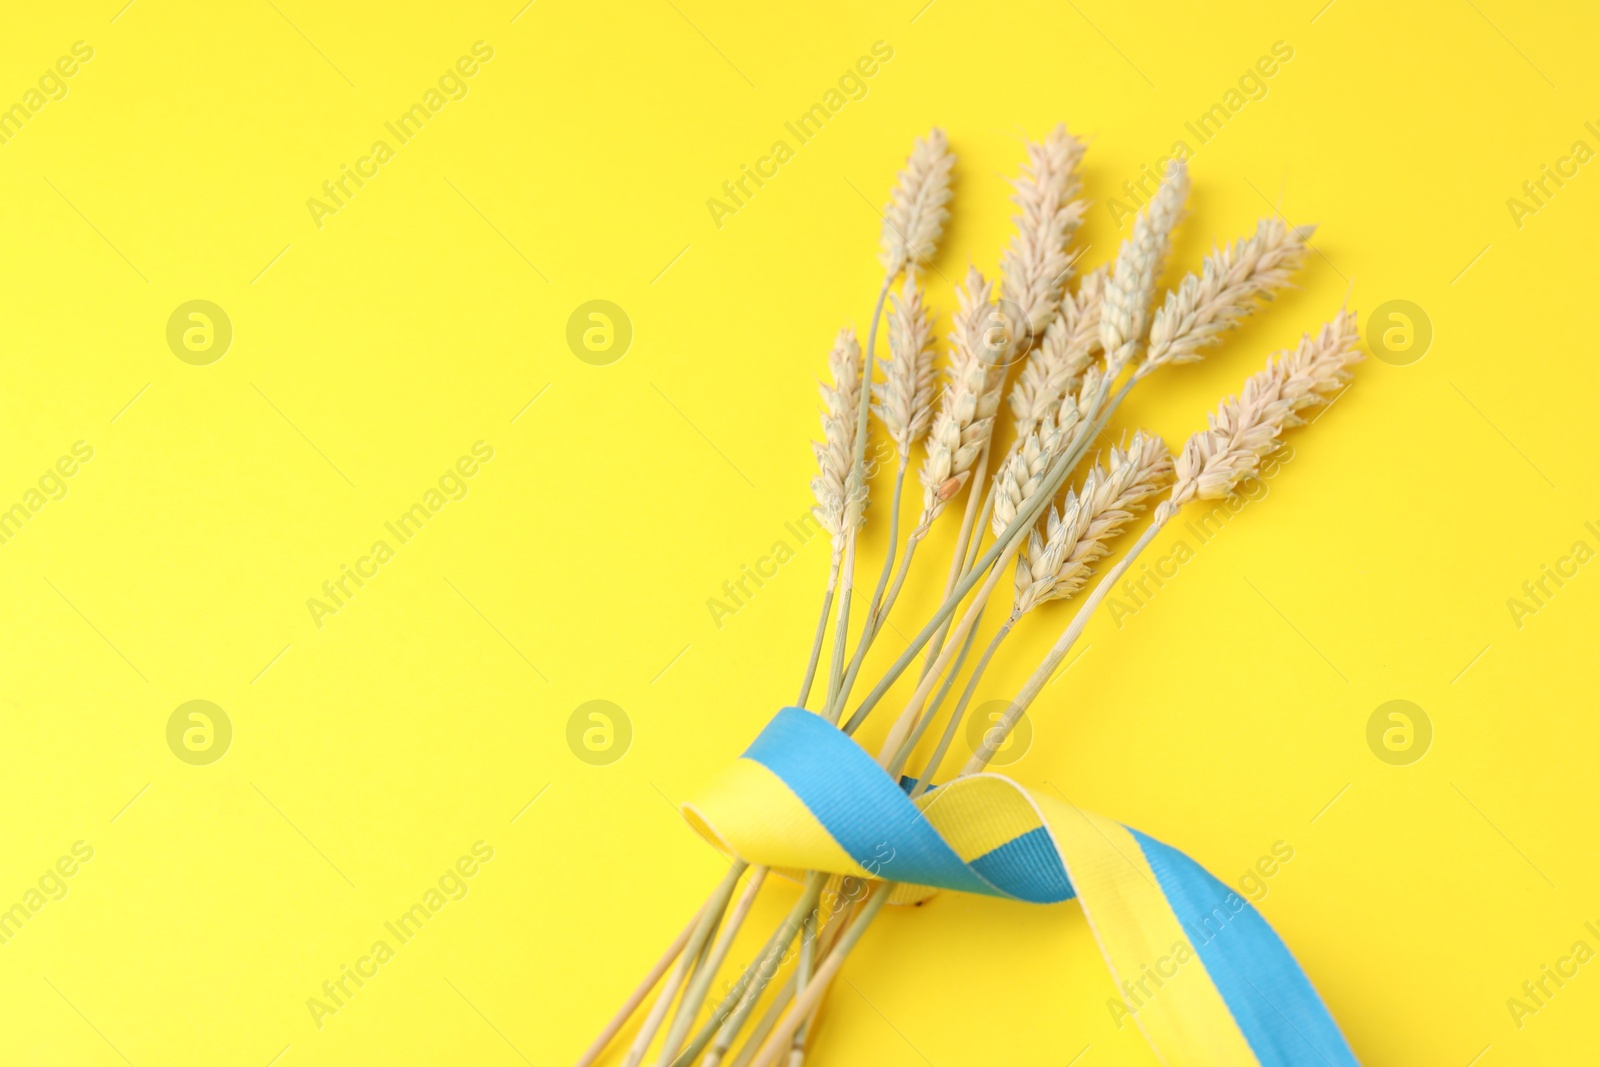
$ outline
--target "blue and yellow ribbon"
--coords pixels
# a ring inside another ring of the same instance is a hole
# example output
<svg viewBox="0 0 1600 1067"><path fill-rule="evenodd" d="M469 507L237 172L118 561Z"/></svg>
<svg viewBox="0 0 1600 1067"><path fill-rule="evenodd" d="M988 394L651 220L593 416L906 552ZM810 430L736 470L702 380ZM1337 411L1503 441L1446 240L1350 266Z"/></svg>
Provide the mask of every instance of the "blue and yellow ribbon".
<svg viewBox="0 0 1600 1067"><path fill-rule="evenodd" d="M785 708L773 719L750 748L683 812L696 829L733 856L781 870L817 870L899 883L890 900L909 903L943 888L1043 904L1078 899L1122 995L1117 1003L1140 1027L1167 1067L1354 1067L1357 1062L1336 1025L1288 949L1254 908L1182 853L1130 828L1061 801L1031 793L1002 775L982 774L956 779L913 800L845 733L802 708Z"/></svg>

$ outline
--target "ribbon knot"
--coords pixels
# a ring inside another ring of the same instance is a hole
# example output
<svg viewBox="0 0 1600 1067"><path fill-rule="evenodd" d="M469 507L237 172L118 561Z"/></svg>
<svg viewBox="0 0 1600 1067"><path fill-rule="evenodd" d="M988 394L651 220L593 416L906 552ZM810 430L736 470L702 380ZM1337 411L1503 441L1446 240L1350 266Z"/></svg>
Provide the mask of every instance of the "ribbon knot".
<svg viewBox="0 0 1600 1067"><path fill-rule="evenodd" d="M1283 1067L1354 1067L1357 1060L1288 949L1251 905L1179 851L1112 820L1028 790L1004 776L989 773L962 777L913 799L848 735L803 708L784 708L741 756L682 811L694 827L726 853L782 871L814 870L896 883L890 903L917 902L944 888L1038 904L1080 901L1119 993L1107 1002L1119 1026L1133 1018L1168 1067L1195 1065Z"/></svg>

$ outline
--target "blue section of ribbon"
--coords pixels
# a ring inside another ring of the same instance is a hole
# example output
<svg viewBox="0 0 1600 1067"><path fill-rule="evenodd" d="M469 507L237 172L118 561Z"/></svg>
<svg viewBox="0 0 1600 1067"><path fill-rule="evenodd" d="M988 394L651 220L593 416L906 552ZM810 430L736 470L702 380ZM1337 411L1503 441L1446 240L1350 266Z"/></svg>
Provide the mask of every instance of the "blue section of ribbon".
<svg viewBox="0 0 1600 1067"><path fill-rule="evenodd" d="M954 853L895 782L860 746L832 724L804 709L791 707L781 710L743 754L776 774L796 795L840 845L861 866L882 879L994 896L1011 895L986 882Z"/></svg>
<svg viewBox="0 0 1600 1067"><path fill-rule="evenodd" d="M1314 990L1278 936L1251 905L1178 850L1129 828L1145 855L1169 903L1262 1067L1294 1067L1310 1063L1339 1067L1358 1067L1357 1061Z"/></svg>
<svg viewBox="0 0 1600 1067"><path fill-rule="evenodd" d="M1015 898L1033 903L1055 903L1074 898L1075 892L1063 868L1059 854L1049 833L1043 826L1015 838L973 860L970 865L984 879L1005 888Z"/></svg>

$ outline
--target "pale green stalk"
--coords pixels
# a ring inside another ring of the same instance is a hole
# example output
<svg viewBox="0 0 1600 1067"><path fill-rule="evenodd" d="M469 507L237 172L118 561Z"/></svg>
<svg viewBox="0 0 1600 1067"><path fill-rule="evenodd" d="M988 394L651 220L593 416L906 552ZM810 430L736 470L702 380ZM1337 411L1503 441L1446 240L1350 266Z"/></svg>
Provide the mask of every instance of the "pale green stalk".
<svg viewBox="0 0 1600 1067"><path fill-rule="evenodd" d="M978 628L974 626L969 629L960 649L950 668L946 671L938 689L906 739L900 746L893 759L886 767L891 776L898 776L943 704L960 673L967 657L976 640Z"/></svg>
<svg viewBox="0 0 1600 1067"><path fill-rule="evenodd" d="M834 552L831 565L821 612L818 621L815 635L796 705L803 708L806 704L820 658L820 653L833 600L840 566L839 554Z"/></svg>
<svg viewBox="0 0 1600 1067"><path fill-rule="evenodd" d="M685 947L672 977L665 985L628 1054L623 1067L639 1067L678 989L689 980L694 968L700 961L709 935L719 921L735 885L748 865L741 861L736 861L720 883L697 920L696 927Z"/></svg>
<svg viewBox="0 0 1600 1067"><path fill-rule="evenodd" d="M1083 631L1094 611L1132 563L1177 510L1164 503L1156 511L1150 525L1125 555L1103 578L1079 609L1069 625L1036 670L1029 676L999 724L985 734L984 742L962 769L962 775L978 773L984 768L1050 678ZM998 741L993 738L998 731Z"/></svg>
<svg viewBox="0 0 1600 1067"><path fill-rule="evenodd" d="M719 932L716 941L695 973L682 998L672 1026L663 1044L658 1063L667 1063L677 1051L705 1000L711 982L720 968L765 879L768 868L757 866L730 916Z"/></svg>
<svg viewBox="0 0 1600 1067"><path fill-rule="evenodd" d="M875 338L887 296L900 267L887 271L874 306L864 352L860 396L858 404L851 482L847 484L846 497L852 500L853 492L849 485L866 486L865 459L873 383L875 374ZM829 687L829 704L843 681L843 669L857 540L853 524L845 545L839 608Z"/></svg>
<svg viewBox="0 0 1600 1067"><path fill-rule="evenodd" d="M891 505L887 554L863 624L863 629L840 690L841 695L829 704L826 716L830 722L836 723L855 681L868 650L886 619L891 604L884 604L885 590L895 558L904 479L908 466L909 454L901 454L898 462ZM909 563L912 545L909 545L905 562Z"/></svg>
<svg viewBox="0 0 1600 1067"><path fill-rule="evenodd" d="M701 910L695 914L606 1026L576 1063L574 1067L590 1067L597 1060L662 977L678 958L697 926L706 905L702 905Z"/></svg>
<svg viewBox="0 0 1600 1067"><path fill-rule="evenodd" d="M844 733L853 733L906 669L934 633L978 583L982 575L1005 553L1014 551L1075 467L1127 392L1131 381L1106 403L1104 397L1109 388L1107 381L1102 385L1100 402L1096 404L1097 414L1077 442L1068 448L1054 461L1041 481L1039 490L1024 502L1013 520L935 612L933 616L898 658L844 726Z"/></svg>
<svg viewBox="0 0 1600 1067"><path fill-rule="evenodd" d="M893 883L885 883L863 906L856 920L845 930L807 988L796 996L793 1006L756 1055L750 1067L765 1067L790 1048L794 1032L806 1021L866 928L888 900Z"/></svg>
<svg viewBox="0 0 1600 1067"><path fill-rule="evenodd" d="M828 878L826 873L810 872L803 894L768 942L764 950L741 977L740 982L684 1050L672 1063L672 1067L689 1067L715 1035L717 1040L712 1060L720 1061L775 973L779 962L808 914L814 909Z"/></svg>
<svg viewBox="0 0 1600 1067"><path fill-rule="evenodd" d="M794 976L796 994L803 992L811 980L815 956L817 929L818 910L814 909L807 917L801 936L801 946ZM802 1058L807 1027L805 1022L796 1029L792 1045L791 1060L798 1056Z"/></svg>
<svg viewBox="0 0 1600 1067"><path fill-rule="evenodd" d="M929 788L959 728L977 684L997 649L1011 631L1018 617L1012 614L995 634L974 669L939 742L909 795L914 800Z"/></svg>

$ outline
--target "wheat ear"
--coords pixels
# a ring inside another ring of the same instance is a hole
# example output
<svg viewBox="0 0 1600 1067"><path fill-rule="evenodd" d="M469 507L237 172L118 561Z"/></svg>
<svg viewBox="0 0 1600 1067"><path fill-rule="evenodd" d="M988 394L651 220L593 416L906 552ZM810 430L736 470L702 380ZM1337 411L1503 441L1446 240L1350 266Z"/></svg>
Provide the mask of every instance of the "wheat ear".
<svg viewBox="0 0 1600 1067"><path fill-rule="evenodd" d="M1361 358L1359 331L1355 313L1346 311L1322 327L1317 336L1304 335L1298 347L1270 356L1266 367L1247 380L1238 398L1226 398L1209 418L1210 429L1193 434L1175 462L1176 484L1168 503L1174 510L1192 498L1215 499L1227 496L1240 482L1256 473L1263 458L1277 448L1284 429L1303 423L1300 412L1326 402L1350 380L1349 367Z"/></svg>
<svg viewBox="0 0 1600 1067"><path fill-rule="evenodd" d="M1175 160L1170 165L1162 185L1137 218L1132 237L1122 245L1105 291L1100 319L1101 341L1112 379L1131 361L1150 324L1149 310L1155 285L1170 244L1171 234L1181 214L1189 185L1186 167Z"/></svg>
<svg viewBox="0 0 1600 1067"><path fill-rule="evenodd" d="M1345 310L1313 336L1306 334L1297 348L1270 356L1265 369L1248 379L1239 397L1225 399L1209 418L1210 429L1193 434L1173 463L1175 481L1169 494L1153 511L1151 523L1124 556L1104 575L1040 664L1028 678L998 724L985 734L984 742L962 770L963 775L981 771L1066 656L1100 603L1161 529L1192 498L1222 498L1259 469L1260 460L1277 448L1284 430L1301 423L1300 413L1331 400L1350 378L1349 368L1361 358L1356 314Z"/></svg>
<svg viewBox="0 0 1600 1067"><path fill-rule="evenodd" d="M1070 492L1060 513L1050 509L1047 536L1042 538L1037 529L1030 531L1031 544L1018 558L1016 600L1008 617L1001 623L970 674L939 741L911 792L913 800L934 781L987 666L1020 618L1039 603L1071 597L1084 585L1097 562L1109 553L1109 545L1139 510L1171 478L1172 460L1161 440L1140 430L1125 448L1113 448L1109 465L1093 468L1077 493ZM929 711L900 748L905 755L915 746L932 715ZM1029 455L1033 450L1025 444L1018 455ZM1002 492L997 492L997 516ZM904 757L897 751L896 763Z"/></svg>
<svg viewBox="0 0 1600 1067"><path fill-rule="evenodd" d="M860 395L850 496L867 491L865 453L868 433L868 416L876 377L874 369L878 322L892 283L903 268L911 281L921 264L930 262L946 221L954 157L943 132L935 127L926 137L917 141L893 188L882 227L880 260L886 272L869 326L863 376L869 387ZM856 674L888 608L883 598L894 561L892 548L886 556L849 669L843 661L854 572L855 541L848 538L841 560L842 585L833 666L828 687L827 708L847 700ZM892 510L894 525L891 544L897 532L904 460L896 475ZM801 692L808 693L810 671Z"/></svg>
<svg viewBox="0 0 1600 1067"><path fill-rule="evenodd" d="M1064 398L1074 393L1098 346L1100 310L1107 274L1103 267L1084 277L1076 294L1063 300L1060 311L1050 323L1041 342L1029 354L1008 399L1018 441L1055 416Z"/></svg>
<svg viewBox="0 0 1600 1067"><path fill-rule="evenodd" d="M1171 291L1153 318L1141 376L1161 366L1197 361L1203 349L1218 342L1221 335L1254 310L1258 298L1267 298L1287 284L1290 276L1301 264L1313 226L1289 228L1280 218L1262 219L1252 237L1213 251L1205 260L1200 275L1189 274L1175 291Z"/></svg>
<svg viewBox="0 0 1600 1067"><path fill-rule="evenodd" d="M812 444L820 472L812 479L812 489L819 507L818 522L831 534L834 551L842 551L846 536L864 522L865 488L852 474L857 438L856 410L861 394L861 348L852 330L845 328L840 331L829 356L832 384L819 387L825 406L823 417L824 440Z"/></svg>
<svg viewBox="0 0 1600 1067"><path fill-rule="evenodd" d="M1049 600L1069 598L1079 591L1091 576L1093 565L1109 553L1110 543L1127 525L1149 497L1157 493L1171 477L1174 463L1161 439L1140 431L1133 436L1126 449L1114 449L1108 466L1095 468L1086 478L1081 490L1068 496L1059 512L1051 508L1043 535L1037 527L1031 531L1028 549L1018 557L1014 616L1018 616Z"/></svg>
<svg viewBox="0 0 1600 1067"><path fill-rule="evenodd" d="M937 517L972 475L973 467L990 434L999 399L993 368L984 360L978 342L984 317L988 312L994 286L974 268L970 268L965 282L957 291L958 307L950 336L951 364L928 438L927 455L918 476L924 488L923 516L919 527L924 527Z"/></svg>
<svg viewBox="0 0 1600 1067"><path fill-rule="evenodd" d="M943 131L934 127L927 136L916 141L904 167L899 173L884 215L881 237L880 261L891 278L903 268L910 270L930 261L948 217L947 205L951 197L951 173L955 161Z"/></svg>
<svg viewBox="0 0 1600 1067"><path fill-rule="evenodd" d="M913 446L925 436L932 421L936 394L934 364L934 328L931 312L925 307L921 288L914 277L908 274L898 295L891 295L888 331L890 358L886 364L883 381L875 386L874 393L877 399L873 410L882 421L902 460L908 458Z"/></svg>
<svg viewBox="0 0 1600 1067"><path fill-rule="evenodd" d="M1013 182L1017 232L1001 257L1002 297L1020 308L1033 335L1043 332L1056 314L1070 269L1066 249L1082 220L1086 204L1073 198L1082 187L1077 170L1085 150L1084 143L1071 135L1064 125L1059 125L1041 142L1027 144L1028 159L1019 178Z"/></svg>

